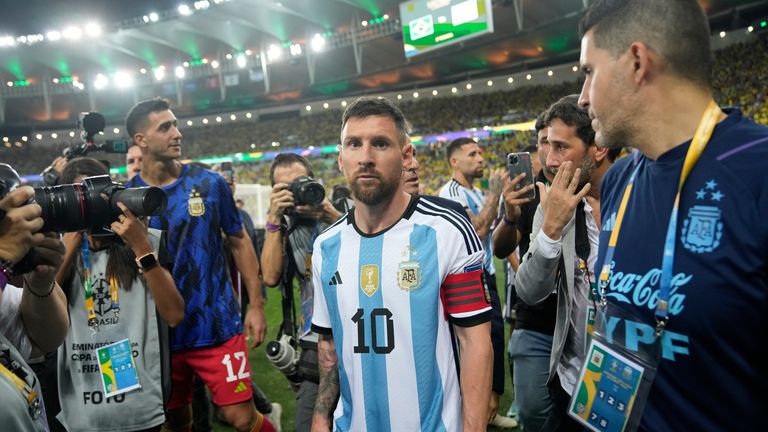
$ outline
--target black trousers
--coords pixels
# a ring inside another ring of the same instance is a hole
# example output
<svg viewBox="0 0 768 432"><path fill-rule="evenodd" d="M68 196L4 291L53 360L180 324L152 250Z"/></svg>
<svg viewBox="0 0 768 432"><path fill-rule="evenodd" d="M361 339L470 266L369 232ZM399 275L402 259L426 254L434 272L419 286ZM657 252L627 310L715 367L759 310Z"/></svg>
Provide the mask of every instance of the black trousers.
<svg viewBox="0 0 768 432"><path fill-rule="evenodd" d="M491 338L493 349L493 364L492 389L496 394L500 395L504 394L505 378L504 356L505 352L504 329L501 306L496 282L495 275L490 275L489 271L485 271L486 281L489 287L492 311L491 312Z"/></svg>

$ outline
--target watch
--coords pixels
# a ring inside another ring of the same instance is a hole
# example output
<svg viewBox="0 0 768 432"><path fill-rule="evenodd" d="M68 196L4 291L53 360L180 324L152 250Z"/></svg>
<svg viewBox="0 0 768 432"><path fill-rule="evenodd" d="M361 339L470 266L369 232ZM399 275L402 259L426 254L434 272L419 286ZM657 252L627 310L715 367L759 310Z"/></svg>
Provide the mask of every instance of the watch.
<svg viewBox="0 0 768 432"><path fill-rule="evenodd" d="M145 271L151 270L153 268L158 264L157 258L154 252L150 252L148 253L136 258L136 263L140 270Z"/></svg>

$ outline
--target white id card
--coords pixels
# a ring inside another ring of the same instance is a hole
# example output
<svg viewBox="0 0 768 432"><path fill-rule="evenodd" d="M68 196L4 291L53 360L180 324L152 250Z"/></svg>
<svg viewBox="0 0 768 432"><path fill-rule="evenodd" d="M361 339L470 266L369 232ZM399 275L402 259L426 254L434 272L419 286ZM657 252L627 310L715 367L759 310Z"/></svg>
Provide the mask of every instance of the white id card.
<svg viewBox="0 0 768 432"><path fill-rule="evenodd" d="M106 398L128 392L136 389L141 388L129 340L124 338L124 340L96 349L97 353L104 393Z"/></svg>

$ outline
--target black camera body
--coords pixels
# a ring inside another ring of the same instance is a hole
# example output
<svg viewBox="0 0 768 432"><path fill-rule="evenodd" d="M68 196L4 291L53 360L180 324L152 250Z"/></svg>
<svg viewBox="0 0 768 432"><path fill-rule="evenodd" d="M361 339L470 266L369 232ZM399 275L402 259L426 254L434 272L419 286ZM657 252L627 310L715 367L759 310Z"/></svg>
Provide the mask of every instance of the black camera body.
<svg viewBox="0 0 768 432"><path fill-rule="evenodd" d="M167 204L167 194L159 187L126 188L122 185L113 181L109 175L86 177L81 183L65 185L40 187L34 188L34 202L41 206L44 225L40 232L71 232L87 230L93 235L110 235L109 226L123 213L116 204L121 201L135 216L154 216L162 214ZM20 177L9 164L0 163L0 199L21 185Z"/></svg>
<svg viewBox="0 0 768 432"><path fill-rule="evenodd" d="M321 204L325 197L325 189L320 183L311 177L307 176L300 176L288 185L288 189L293 193L295 205L311 205L315 206Z"/></svg>

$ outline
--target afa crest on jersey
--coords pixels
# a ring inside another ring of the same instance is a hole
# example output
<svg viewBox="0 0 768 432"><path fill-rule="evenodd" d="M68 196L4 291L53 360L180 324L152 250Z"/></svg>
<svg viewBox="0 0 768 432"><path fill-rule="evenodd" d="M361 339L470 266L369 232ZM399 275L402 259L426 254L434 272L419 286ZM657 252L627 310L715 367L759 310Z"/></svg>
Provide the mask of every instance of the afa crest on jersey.
<svg viewBox="0 0 768 432"><path fill-rule="evenodd" d="M200 193L193 189L189 196L188 205L189 212L190 216L203 216L205 213L205 205Z"/></svg>
<svg viewBox="0 0 768 432"><path fill-rule="evenodd" d="M367 264L360 267L360 287L363 292L370 297L379 289L379 265Z"/></svg>
<svg viewBox="0 0 768 432"><path fill-rule="evenodd" d="M418 261L406 261L400 263L397 275L398 285L401 290L406 291L414 291L421 286L422 272Z"/></svg>
<svg viewBox="0 0 768 432"><path fill-rule="evenodd" d="M715 180L710 180L700 189L696 193L696 201L705 204L714 204L716 205L695 205L688 209L687 216L683 223L681 234L681 242L686 249L696 253L706 253L714 251L719 245L723 232L723 223L721 219L722 212L717 205L725 196L721 193Z"/></svg>

